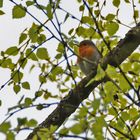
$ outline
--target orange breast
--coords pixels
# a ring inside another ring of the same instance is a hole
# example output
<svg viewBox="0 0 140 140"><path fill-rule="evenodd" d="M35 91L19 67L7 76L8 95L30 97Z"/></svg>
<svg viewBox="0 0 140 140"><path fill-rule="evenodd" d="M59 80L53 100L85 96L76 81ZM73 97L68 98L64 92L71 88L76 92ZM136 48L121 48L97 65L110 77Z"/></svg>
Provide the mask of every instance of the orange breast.
<svg viewBox="0 0 140 140"><path fill-rule="evenodd" d="M81 56L83 58L87 58L88 59L92 58L95 51L95 48L90 46L83 46L85 45L79 47L79 55L80 57L79 57L78 56L77 63L81 61L83 60L80 58Z"/></svg>
<svg viewBox="0 0 140 140"><path fill-rule="evenodd" d="M92 57L94 53L95 49L94 47L88 46L81 46L79 49L79 56L87 58L87 59Z"/></svg>

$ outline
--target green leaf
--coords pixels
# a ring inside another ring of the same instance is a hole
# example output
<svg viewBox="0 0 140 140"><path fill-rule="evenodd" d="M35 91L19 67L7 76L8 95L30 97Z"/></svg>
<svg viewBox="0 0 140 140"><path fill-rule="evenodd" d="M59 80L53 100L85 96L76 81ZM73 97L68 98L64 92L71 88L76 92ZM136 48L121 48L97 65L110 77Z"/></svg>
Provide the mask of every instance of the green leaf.
<svg viewBox="0 0 140 140"><path fill-rule="evenodd" d="M113 0L113 4L115 7L119 7L120 3L120 0Z"/></svg>
<svg viewBox="0 0 140 140"><path fill-rule="evenodd" d="M37 121L34 119L32 119L28 121L27 124L28 127L35 127L37 125Z"/></svg>
<svg viewBox="0 0 140 140"><path fill-rule="evenodd" d="M121 108L125 108L128 102L127 99L126 100L123 96L122 98L122 93L118 96L119 98L119 100L121 104Z"/></svg>
<svg viewBox="0 0 140 140"><path fill-rule="evenodd" d="M87 0L90 5L93 5L95 1L93 0Z"/></svg>
<svg viewBox="0 0 140 140"><path fill-rule="evenodd" d="M94 23L92 18L88 16L83 16L81 20L82 23L88 23L89 25L93 25Z"/></svg>
<svg viewBox="0 0 140 140"><path fill-rule="evenodd" d="M27 48L25 55L26 53L26 57L28 57L28 58L33 60L34 61L38 61L38 60L35 54L30 47L28 50Z"/></svg>
<svg viewBox="0 0 140 140"><path fill-rule="evenodd" d="M27 37L27 34L23 33L20 35L19 42L20 45L23 41L25 41Z"/></svg>
<svg viewBox="0 0 140 140"><path fill-rule="evenodd" d="M15 83L20 82L23 77L23 73L19 71L13 71L15 72L11 73L11 76L13 80Z"/></svg>
<svg viewBox="0 0 140 140"><path fill-rule="evenodd" d="M41 138L41 140L53 140L54 138L54 136L53 135L57 128L57 126L51 125L50 128L43 128L43 126L40 130L40 131L37 132L37 137L34 137L33 140L38 140L36 139Z"/></svg>
<svg viewBox="0 0 140 140"><path fill-rule="evenodd" d="M106 20L111 21L115 18L115 15L113 14L109 14L106 16Z"/></svg>
<svg viewBox="0 0 140 140"><path fill-rule="evenodd" d="M37 40L38 41L38 45L39 44L43 43L46 39L46 36L44 34L40 34Z"/></svg>
<svg viewBox="0 0 140 140"><path fill-rule="evenodd" d="M0 54L3 58L4 56L4 51L1 51Z"/></svg>
<svg viewBox="0 0 140 140"><path fill-rule="evenodd" d="M46 64L44 62L43 65L41 67L41 71L44 72L45 72L46 68Z"/></svg>
<svg viewBox="0 0 140 140"><path fill-rule="evenodd" d="M92 37L97 38L98 37L99 39L99 35L92 29L94 28L85 28L80 26L80 28L79 26L76 30L76 33L77 35L82 37L85 38L91 38Z"/></svg>
<svg viewBox="0 0 140 140"><path fill-rule="evenodd" d="M63 53L64 51L64 45L61 43L59 43L57 50L57 52L59 52Z"/></svg>
<svg viewBox="0 0 140 140"><path fill-rule="evenodd" d="M30 89L30 85L29 82L23 82L22 85L23 88L26 89Z"/></svg>
<svg viewBox="0 0 140 140"><path fill-rule="evenodd" d="M96 117L96 123L100 124L100 127L103 127L107 125L105 119L104 120L105 116L104 115L100 115L102 116Z"/></svg>
<svg viewBox="0 0 140 140"><path fill-rule="evenodd" d="M118 116L117 112L115 111L113 107L111 107L108 109L109 115Z"/></svg>
<svg viewBox="0 0 140 140"><path fill-rule="evenodd" d="M11 62L13 61L9 58L7 59L3 61L2 60L1 67L5 68L9 68L12 69L16 66Z"/></svg>
<svg viewBox="0 0 140 140"><path fill-rule="evenodd" d="M43 96L44 99L46 100L51 97L54 97L50 94L52 93L48 91L43 92L45 93Z"/></svg>
<svg viewBox="0 0 140 140"><path fill-rule="evenodd" d="M134 138L139 138L140 136L140 121L138 121L138 123L136 124L138 124L136 128L133 130L133 135L136 137Z"/></svg>
<svg viewBox="0 0 140 140"><path fill-rule="evenodd" d="M77 35L80 36L84 36L83 33L85 32L84 28L80 26L80 28L79 26L76 30Z"/></svg>
<svg viewBox="0 0 140 140"><path fill-rule="evenodd" d="M79 7L79 11L84 11L85 8L84 5L82 5Z"/></svg>
<svg viewBox="0 0 140 140"><path fill-rule="evenodd" d="M66 13L63 23L66 22L66 21L69 17L69 15L70 14Z"/></svg>
<svg viewBox="0 0 140 140"><path fill-rule="evenodd" d="M38 110L42 110L44 108L43 105L39 104L40 105L37 105L36 109Z"/></svg>
<svg viewBox="0 0 140 140"><path fill-rule="evenodd" d="M129 109L130 119L133 120L137 120L140 116L138 110L135 108L131 108Z"/></svg>
<svg viewBox="0 0 140 140"><path fill-rule="evenodd" d="M41 91L37 91L35 94L36 97L38 97L42 96L43 92Z"/></svg>
<svg viewBox="0 0 140 140"><path fill-rule="evenodd" d="M111 82L109 81L105 83L104 86L104 90L106 94L108 94L113 95L111 94L116 93L117 89L117 87ZM110 97L111 97L111 96L110 95Z"/></svg>
<svg viewBox="0 0 140 140"><path fill-rule="evenodd" d="M130 114L126 111L122 112L121 111L121 116L124 121L126 121L130 119Z"/></svg>
<svg viewBox="0 0 140 140"><path fill-rule="evenodd" d="M13 132L9 131L6 136L6 140L15 140L15 136Z"/></svg>
<svg viewBox="0 0 140 140"><path fill-rule="evenodd" d="M127 72L132 70L132 63L126 62L128 63L124 63L121 65L123 72Z"/></svg>
<svg viewBox="0 0 140 140"><path fill-rule="evenodd" d="M0 0L0 8L3 7L3 0Z"/></svg>
<svg viewBox="0 0 140 140"><path fill-rule="evenodd" d="M45 60L49 58L48 55L47 49L45 48L40 48L38 49L36 54L39 59Z"/></svg>
<svg viewBox="0 0 140 140"><path fill-rule="evenodd" d="M33 6L35 2L33 1L27 1L26 3L27 7L31 6L32 4Z"/></svg>
<svg viewBox="0 0 140 140"><path fill-rule="evenodd" d="M98 108L99 110L100 103L100 99L94 99L94 102L93 100L92 105L95 112Z"/></svg>
<svg viewBox="0 0 140 140"><path fill-rule="evenodd" d="M139 18L139 11L138 10L134 10L134 13L133 17L135 18Z"/></svg>
<svg viewBox="0 0 140 140"><path fill-rule="evenodd" d="M30 106L32 103L32 102L31 98L25 98L25 104L26 106Z"/></svg>
<svg viewBox="0 0 140 140"><path fill-rule="evenodd" d="M61 58L62 57L62 53L58 53L55 57L57 60Z"/></svg>
<svg viewBox="0 0 140 140"><path fill-rule="evenodd" d="M26 11L24 7L21 5L16 5L15 7L14 5L12 12L13 18L22 18L26 15Z"/></svg>
<svg viewBox="0 0 140 140"><path fill-rule="evenodd" d="M22 126L26 124L27 120L27 118L17 118L18 124L18 126Z"/></svg>
<svg viewBox="0 0 140 140"><path fill-rule="evenodd" d="M95 80L99 80L103 78L105 76L105 72L104 71L101 67L100 64L97 69L97 73L95 77L90 80L86 85L85 87L86 87L92 84Z"/></svg>
<svg viewBox="0 0 140 140"><path fill-rule="evenodd" d="M39 26L37 24L33 23L31 28L29 29L28 33L32 43L36 43L38 39L38 36L40 32L39 33L40 29L39 31Z"/></svg>
<svg viewBox="0 0 140 140"><path fill-rule="evenodd" d="M48 76L50 81L53 81L51 82L56 81L56 75L55 75L51 73L52 74L48 74L50 75Z"/></svg>
<svg viewBox="0 0 140 140"><path fill-rule="evenodd" d="M52 19L53 17L52 8L51 4L48 4L46 8L47 12L47 15L49 19Z"/></svg>
<svg viewBox="0 0 140 140"><path fill-rule="evenodd" d="M104 99L104 103L107 104L111 103L114 99L111 93L109 94L107 93Z"/></svg>
<svg viewBox="0 0 140 140"><path fill-rule="evenodd" d="M61 91L59 92L63 93L68 92L69 89L65 88L59 90Z"/></svg>
<svg viewBox="0 0 140 140"><path fill-rule="evenodd" d="M121 118L120 117L117 121L117 123L116 127L121 131L124 129L125 125L124 120L123 122Z"/></svg>
<svg viewBox="0 0 140 140"><path fill-rule="evenodd" d="M119 85L121 89L122 90L124 91L122 92L126 92L131 89L131 87L125 78L121 75L117 77L119 78L118 79ZM131 79L128 77L127 77L131 84L132 80L131 82L132 79Z"/></svg>
<svg viewBox="0 0 140 140"><path fill-rule="evenodd" d="M81 3L82 0L77 0L77 2Z"/></svg>
<svg viewBox="0 0 140 140"><path fill-rule="evenodd" d="M140 73L140 63L134 62L132 66L133 71L137 74L139 75Z"/></svg>
<svg viewBox="0 0 140 140"><path fill-rule="evenodd" d="M115 68L113 66L109 65L108 65L106 70L107 74L107 75L113 79L117 77L118 75L118 73L117 73Z"/></svg>
<svg viewBox="0 0 140 140"><path fill-rule="evenodd" d="M0 11L0 15L1 15L5 14L1 9Z"/></svg>
<svg viewBox="0 0 140 140"><path fill-rule="evenodd" d="M64 135L68 134L69 130L66 128L62 128L59 132L59 133Z"/></svg>
<svg viewBox="0 0 140 140"><path fill-rule="evenodd" d="M91 28L89 28L85 30L85 37L90 38L93 36L94 36L95 31Z"/></svg>
<svg viewBox="0 0 140 140"><path fill-rule="evenodd" d="M29 72L33 71L33 70L35 67L34 63L30 68Z"/></svg>
<svg viewBox="0 0 140 140"><path fill-rule="evenodd" d="M95 15L98 16L100 14L100 10L94 10Z"/></svg>
<svg viewBox="0 0 140 140"><path fill-rule="evenodd" d="M88 108L83 107L81 108L80 109L77 117L79 118L83 118L86 117L88 110Z"/></svg>
<svg viewBox="0 0 140 140"><path fill-rule="evenodd" d="M105 72L100 65L98 65L97 72L96 77L95 75L95 80L99 80L103 78L105 76Z"/></svg>
<svg viewBox="0 0 140 140"><path fill-rule="evenodd" d="M22 58L22 55L19 62L19 63L22 69L23 68L24 69L27 63L28 58L27 60L27 58Z"/></svg>
<svg viewBox="0 0 140 140"><path fill-rule="evenodd" d="M123 0L127 3L130 3L130 1L128 0Z"/></svg>
<svg viewBox="0 0 140 140"><path fill-rule="evenodd" d="M64 71L63 70L61 67L57 66L52 72L53 75L63 74Z"/></svg>
<svg viewBox="0 0 140 140"><path fill-rule="evenodd" d="M75 28L73 28L69 30L68 34L71 35L73 33L74 29Z"/></svg>
<svg viewBox="0 0 140 140"><path fill-rule="evenodd" d="M136 52L134 53L129 57L130 59L130 61L139 60L140 60L140 53Z"/></svg>
<svg viewBox="0 0 140 140"><path fill-rule="evenodd" d="M92 130L94 134L95 138L95 139L100 140L104 140L103 133L102 134L103 127L106 127L106 123L104 119L104 116L98 116L100 117L96 117L94 123L92 125Z"/></svg>
<svg viewBox="0 0 140 140"><path fill-rule="evenodd" d="M46 77L42 75L39 75L39 81L42 83L46 83Z"/></svg>
<svg viewBox="0 0 140 140"><path fill-rule="evenodd" d="M16 56L17 55L19 50L16 46L13 46L9 48L5 51L5 54Z"/></svg>
<svg viewBox="0 0 140 140"><path fill-rule="evenodd" d="M19 85L14 85L13 89L16 94L19 92L20 92L21 88Z"/></svg>
<svg viewBox="0 0 140 140"><path fill-rule="evenodd" d="M77 123L78 124L73 125L70 129L71 132L75 134L82 134L80 133L84 132L83 128L81 124Z"/></svg>
<svg viewBox="0 0 140 140"><path fill-rule="evenodd" d="M118 23L112 22L106 25L106 27L107 31L110 36L114 35L118 30L119 29L119 25L117 24Z"/></svg>
<svg viewBox="0 0 140 140"><path fill-rule="evenodd" d="M7 133L7 132L10 128L11 126L10 122L4 122L6 123L2 123L0 126L0 132Z"/></svg>

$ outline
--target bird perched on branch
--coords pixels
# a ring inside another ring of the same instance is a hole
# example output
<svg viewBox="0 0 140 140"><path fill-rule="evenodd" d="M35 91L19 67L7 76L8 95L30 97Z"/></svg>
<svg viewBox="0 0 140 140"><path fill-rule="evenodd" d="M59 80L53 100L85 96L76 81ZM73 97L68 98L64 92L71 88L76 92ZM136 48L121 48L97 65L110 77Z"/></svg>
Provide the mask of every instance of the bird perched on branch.
<svg viewBox="0 0 140 140"><path fill-rule="evenodd" d="M77 59L77 63L79 66L82 72L86 75L87 75L93 71L97 69L97 66L101 57L101 54L100 53L93 42L89 40L85 40L81 42L80 41L79 48L79 55Z"/></svg>

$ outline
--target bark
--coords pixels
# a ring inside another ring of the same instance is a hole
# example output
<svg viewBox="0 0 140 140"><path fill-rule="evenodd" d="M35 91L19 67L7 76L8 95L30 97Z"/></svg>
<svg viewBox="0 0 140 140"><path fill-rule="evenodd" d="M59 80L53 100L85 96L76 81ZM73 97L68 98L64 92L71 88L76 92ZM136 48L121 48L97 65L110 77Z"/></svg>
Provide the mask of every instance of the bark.
<svg viewBox="0 0 140 140"><path fill-rule="evenodd" d="M92 90L99 85L99 84L108 80L107 76L103 78L98 81L93 81L92 84L88 84L88 82L92 79L93 79L96 74L96 72L93 72L82 80L80 82L74 89L71 89L66 97L60 101L60 102L54 111L37 127L30 133L26 140L31 140L37 133L42 128L47 128L49 129L51 125L55 125L58 129L63 123L78 107L81 102L88 97ZM135 27L133 28L126 34L124 39L120 40L121 41L117 43L119 44L106 56L101 60L101 65L103 69L106 69L107 65L109 64L115 67L116 67L122 63L138 46L140 43L140 23Z"/></svg>

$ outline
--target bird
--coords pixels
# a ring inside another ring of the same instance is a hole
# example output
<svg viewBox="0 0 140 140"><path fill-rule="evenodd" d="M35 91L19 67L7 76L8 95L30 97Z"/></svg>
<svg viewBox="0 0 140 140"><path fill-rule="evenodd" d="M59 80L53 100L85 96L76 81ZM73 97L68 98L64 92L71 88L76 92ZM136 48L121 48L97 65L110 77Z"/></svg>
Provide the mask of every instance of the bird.
<svg viewBox="0 0 140 140"><path fill-rule="evenodd" d="M77 64L80 68L81 70L86 76L92 72L96 70L97 70L97 68L99 61L102 56L101 54L95 45L91 40L84 40L82 41L81 41L78 47L77 63Z"/></svg>

